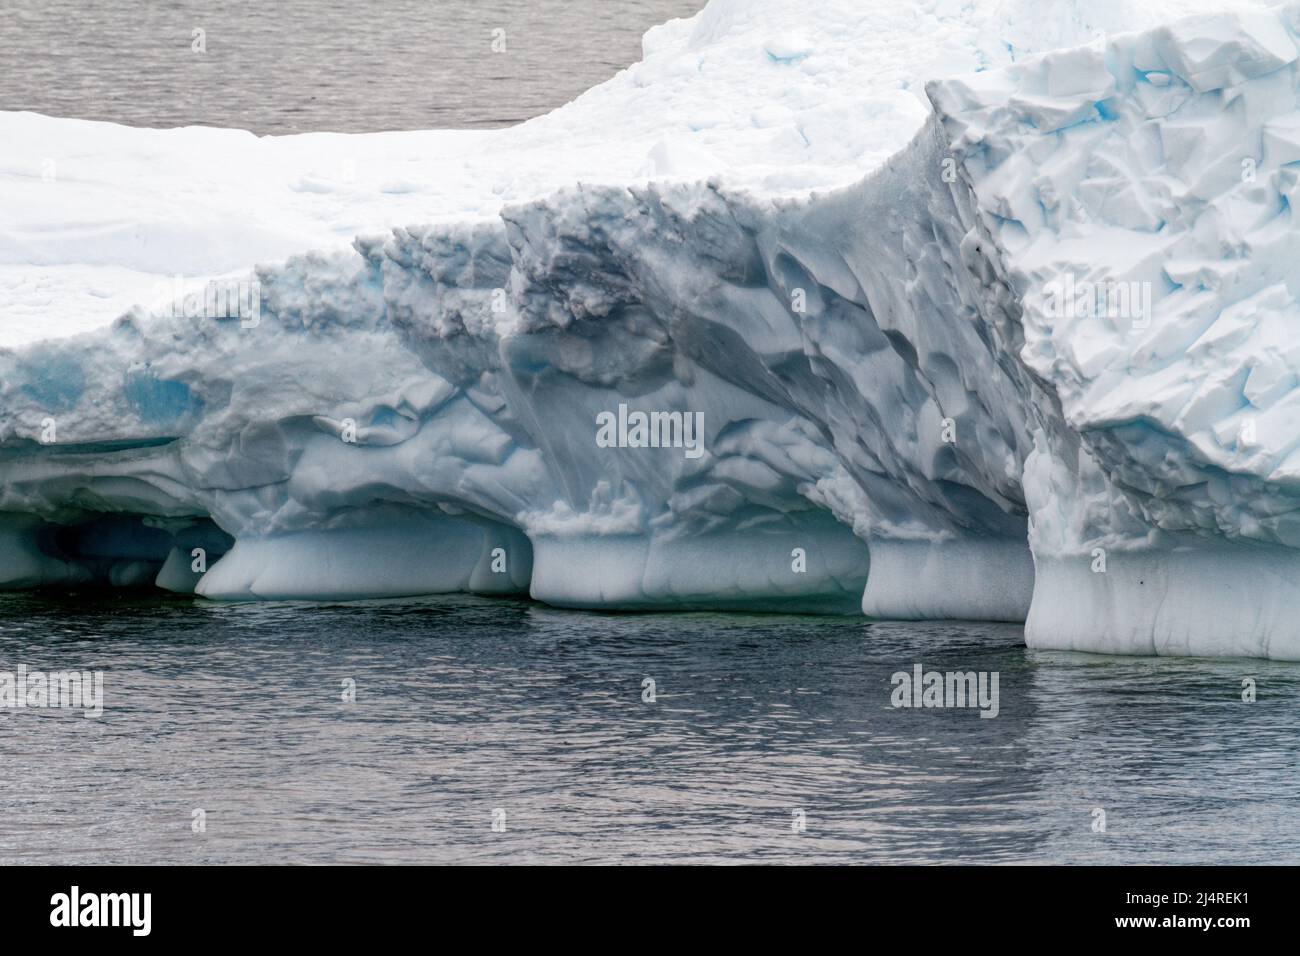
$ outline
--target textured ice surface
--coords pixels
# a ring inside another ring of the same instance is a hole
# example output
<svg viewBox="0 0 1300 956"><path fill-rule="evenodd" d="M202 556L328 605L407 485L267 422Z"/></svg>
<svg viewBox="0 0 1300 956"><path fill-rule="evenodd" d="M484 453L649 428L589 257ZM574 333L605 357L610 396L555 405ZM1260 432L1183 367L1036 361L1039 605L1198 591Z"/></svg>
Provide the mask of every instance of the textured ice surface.
<svg viewBox="0 0 1300 956"><path fill-rule="evenodd" d="M1020 313L1019 334L1006 342L1036 383L1025 395L1036 408L1036 448L1022 476L1038 573L1026 638L1033 645L1186 653L1237 653L1294 658L1300 654L1293 550L1300 542L1297 507L1297 289L1300 240L1291 205L1298 167L1296 7L1274 11L1208 15L970 78L936 82L929 91L977 210L976 226L992 268L1012 290ZM1061 292L1072 287L1073 308L1061 309Z"/></svg>
<svg viewBox="0 0 1300 956"><path fill-rule="evenodd" d="M505 132L255 138L229 131L148 131L0 113L0 126L25 155L1 177L0 275L20 275L2 333L14 348L0 354L0 580L12 585L146 581L219 598L363 597L453 590L518 591L571 607L863 610L878 617L1024 619L1033 646L1300 658L1296 498L1296 244L1290 197L1300 179L1296 9L1253 4L985 3L713 3L697 16L650 32L644 61L554 114ZM255 321L205 314L200 278L223 273L254 289ZM141 287L179 273L187 295L169 315L136 305ZM83 553L107 514L162 531L140 555L138 530ZM220 529L219 561L196 578L183 530ZM698 422L700 455L667 438ZM21 172L68 153L51 182ZM653 416L665 431L628 432L627 416ZM598 437L604 415L624 422L615 446ZM342 179L304 172L310 164L342 164ZM198 205L186 212L166 197L172 188Z"/></svg>

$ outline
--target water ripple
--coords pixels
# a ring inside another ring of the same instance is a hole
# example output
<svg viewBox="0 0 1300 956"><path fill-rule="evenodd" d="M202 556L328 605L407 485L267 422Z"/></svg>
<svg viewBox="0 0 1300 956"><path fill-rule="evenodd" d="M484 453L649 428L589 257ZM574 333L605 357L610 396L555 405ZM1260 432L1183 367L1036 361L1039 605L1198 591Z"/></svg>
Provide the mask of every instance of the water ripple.
<svg viewBox="0 0 1300 956"><path fill-rule="evenodd" d="M524 602L461 597L349 604L220 604L166 598L0 596L0 668L103 669L106 713L97 720L55 711L0 711L0 862L899 862L1295 862L1300 666L1256 661L1117 658L1026 650L1017 626L746 615L622 615L573 613ZM895 710L889 676L916 663L938 670L997 671L1001 713L990 721L973 710ZM1241 701L1244 677L1257 680L1258 701ZM206 811L206 833L190 830L196 808ZM344 679L355 681L356 703L341 700ZM1106 811L1106 832L1092 832L1096 808ZM496 809L506 810L506 832L491 830ZM655 702L641 699L645 678L655 680ZM792 830L795 809L807 815L805 832Z"/></svg>

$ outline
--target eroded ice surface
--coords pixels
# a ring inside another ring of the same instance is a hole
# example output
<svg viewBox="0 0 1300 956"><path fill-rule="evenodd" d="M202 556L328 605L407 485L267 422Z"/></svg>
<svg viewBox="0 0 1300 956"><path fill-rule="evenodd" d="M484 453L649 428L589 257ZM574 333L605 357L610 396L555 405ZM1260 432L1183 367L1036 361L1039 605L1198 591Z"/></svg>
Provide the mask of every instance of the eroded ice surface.
<svg viewBox="0 0 1300 956"><path fill-rule="evenodd" d="M457 590L516 592L579 608L741 607L1026 621L1031 645L1136 652L1300 656L1300 533L1295 519L1296 243L1290 199L1300 175L1296 8L1247 4L991 3L713 3L697 16L650 32L644 61L553 114L508 131L257 138L232 131L148 131L0 113L15 158L0 173L0 291L11 276L0 365L0 580L9 585L148 581L217 598L361 597ZM698 450L602 441L600 422L653 412L678 431L699 422ZM218 275L248 294L242 315L215 317L196 279ZM178 273L190 295L142 293ZM1102 308L1084 307L1083 291L1100 289Z"/></svg>

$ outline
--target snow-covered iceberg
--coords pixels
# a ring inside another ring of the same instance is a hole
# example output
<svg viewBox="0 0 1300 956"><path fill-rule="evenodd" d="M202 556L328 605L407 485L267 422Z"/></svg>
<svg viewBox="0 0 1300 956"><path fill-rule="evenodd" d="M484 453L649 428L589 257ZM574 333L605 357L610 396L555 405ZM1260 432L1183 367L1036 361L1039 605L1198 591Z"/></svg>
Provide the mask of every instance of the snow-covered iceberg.
<svg viewBox="0 0 1300 956"><path fill-rule="evenodd" d="M0 229L0 278L17 305L0 371L0 585L146 582L216 598L351 598L458 590L516 594L573 607L858 610L880 617L1024 620L1030 645L1143 653L1205 653L1300 658L1300 539L1293 516L1297 355L1285 332L1297 313L1290 196L1300 176L1296 8L1255 4L947 3L879 4L712 1L699 16L651 30L642 62L553 114L504 132L257 138L227 130L150 131L0 113L0 130L23 151L18 174L0 171L0 201L17 214ZM172 201L160 199L154 169L177 170Z"/></svg>

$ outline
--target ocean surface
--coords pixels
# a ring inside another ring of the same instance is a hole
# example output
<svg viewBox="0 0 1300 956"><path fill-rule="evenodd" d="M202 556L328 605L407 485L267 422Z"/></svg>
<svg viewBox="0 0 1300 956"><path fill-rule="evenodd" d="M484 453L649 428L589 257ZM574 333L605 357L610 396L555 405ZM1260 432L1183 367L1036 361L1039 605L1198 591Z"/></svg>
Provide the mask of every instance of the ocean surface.
<svg viewBox="0 0 1300 956"><path fill-rule="evenodd" d="M0 710L0 863L500 862L1299 863L1300 666L1253 661L1122 658L1028 651L1016 625L875 623L855 618L685 614L616 615L562 611L522 601L456 597L346 604L218 604L175 597L0 595L0 668L103 670L103 715L88 719L76 711ZM894 708L892 674L923 669L998 672L999 714L983 719L977 709ZM1256 680L1257 701L1240 697L1245 677Z"/></svg>
<svg viewBox="0 0 1300 956"><path fill-rule="evenodd" d="M559 106L641 58L641 35L652 25L698 12L706 0L146 0L5 0L0 7L0 108L155 127L210 125L249 129L259 134L328 130L346 132L440 128L487 128L514 124Z"/></svg>

